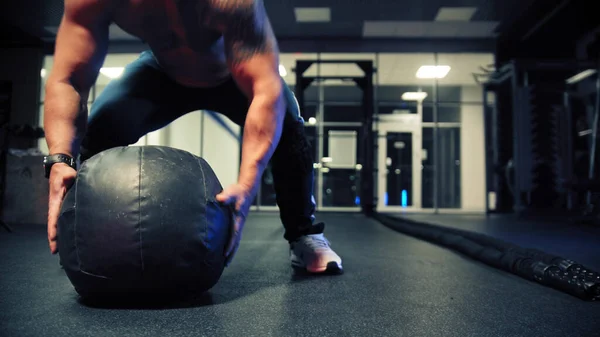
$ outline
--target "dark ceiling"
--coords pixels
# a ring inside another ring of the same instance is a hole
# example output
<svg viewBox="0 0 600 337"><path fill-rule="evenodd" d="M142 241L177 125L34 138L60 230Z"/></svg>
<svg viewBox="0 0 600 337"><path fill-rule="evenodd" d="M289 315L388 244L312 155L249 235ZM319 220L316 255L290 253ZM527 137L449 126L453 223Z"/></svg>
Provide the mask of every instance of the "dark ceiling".
<svg viewBox="0 0 600 337"><path fill-rule="evenodd" d="M537 21L543 22L542 26L547 25L551 18L571 3L593 3L588 0L409 0L264 0L271 21L279 39L283 41L329 41L350 40L373 47L373 41L384 40L388 43L395 41L414 44L419 49L419 41L431 44L431 40L441 44L465 43L486 41L485 48L489 48L499 38L507 35L509 40L517 34L540 30ZM0 41L5 45L18 42L26 44L34 40L43 40L47 44L52 43L62 15L64 0L5 0L0 5L0 19L3 23L0 33ZM330 22L296 22L295 8L328 7L330 11ZM466 21L447 21L441 22L435 20L441 8L475 8L474 14ZM128 41L136 40L118 29L110 31L112 42L123 40ZM570 25L558 25L567 32L578 28L577 24ZM324 42L321 46L327 46Z"/></svg>
<svg viewBox="0 0 600 337"><path fill-rule="evenodd" d="M438 11L442 7L475 7L476 11L471 20L477 22L500 22L511 17L517 12L514 10L530 0L422 0L418 1L396 0L264 0L268 12L279 38L298 37L304 38L341 36L348 37L362 37L364 21L418 21L429 22L434 20ZM60 21L63 9L63 0L29 0L11 1L3 1L0 7L0 18L9 24L17 27L32 35L42 38L52 38L53 27L57 27ZM331 22L325 23L296 23L294 9L305 7L329 7L331 11Z"/></svg>

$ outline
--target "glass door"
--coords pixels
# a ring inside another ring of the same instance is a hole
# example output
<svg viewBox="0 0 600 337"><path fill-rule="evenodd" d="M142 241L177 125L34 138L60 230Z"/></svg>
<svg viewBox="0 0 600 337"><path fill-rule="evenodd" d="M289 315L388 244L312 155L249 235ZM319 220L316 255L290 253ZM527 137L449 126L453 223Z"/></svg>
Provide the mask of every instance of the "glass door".
<svg viewBox="0 0 600 337"><path fill-rule="evenodd" d="M378 139L378 200L377 207L378 211L392 211L421 209L422 177L422 160L423 156L422 143L422 130L419 126L412 123L387 121L379 124Z"/></svg>
<svg viewBox="0 0 600 337"><path fill-rule="evenodd" d="M318 191L316 194L318 209L332 211L360 211L360 178L361 170L359 144L362 132L360 123L344 123L328 123L322 127L322 134L320 138L321 152L319 167L317 178Z"/></svg>

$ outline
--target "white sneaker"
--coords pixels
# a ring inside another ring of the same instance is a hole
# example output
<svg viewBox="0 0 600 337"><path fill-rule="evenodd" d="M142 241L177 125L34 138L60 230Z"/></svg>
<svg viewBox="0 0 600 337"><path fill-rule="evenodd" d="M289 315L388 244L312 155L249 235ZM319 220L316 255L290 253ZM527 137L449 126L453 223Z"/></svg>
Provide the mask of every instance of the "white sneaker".
<svg viewBox="0 0 600 337"><path fill-rule="evenodd" d="M290 257L292 266L296 268L300 268L312 273L321 273L325 272L332 273L340 273L343 271L341 258L330 248L330 244L323 234L311 234L303 236L296 241L290 243Z"/></svg>

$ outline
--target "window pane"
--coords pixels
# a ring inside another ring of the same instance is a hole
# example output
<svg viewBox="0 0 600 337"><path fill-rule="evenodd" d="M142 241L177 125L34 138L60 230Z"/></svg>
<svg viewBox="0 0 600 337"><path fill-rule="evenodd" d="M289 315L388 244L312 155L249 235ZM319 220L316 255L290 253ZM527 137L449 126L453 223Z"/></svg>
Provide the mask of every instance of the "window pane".
<svg viewBox="0 0 600 337"><path fill-rule="evenodd" d="M323 196L322 201L324 207L356 207L359 201L360 185L360 171L356 166L364 161L361 160L359 149L361 131L359 127L324 127L322 140L323 148L323 158L321 158L322 167L321 171L323 180L323 188L320 192Z"/></svg>
<svg viewBox="0 0 600 337"><path fill-rule="evenodd" d="M493 70L494 56L490 53L437 53L438 65L445 65L450 66L450 70L447 75L443 78L438 79L438 102L471 102L478 103L483 101L481 82L485 81L489 72Z"/></svg>
<svg viewBox="0 0 600 337"><path fill-rule="evenodd" d="M40 103L39 107L38 116L38 125L39 127L43 127L44 125L44 104Z"/></svg>
<svg viewBox="0 0 600 337"><path fill-rule="evenodd" d="M378 114L418 114L418 104L414 102L407 102L401 101L396 103L387 103L383 104L383 103L379 105Z"/></svg>
<svg viewBox="0 0 600 337"><path fill-rule="evenodd" d="M310 118L316 118L317 106L313 104L305 104L304 110L301 112L301 116L302 116L305 122L309 122Z"/></svg>
<svg viewBox="0 0 600 337"><path fill-rule="evenodd" d="M52 69L53 63L53 56L45 56L44 59L43 63L42 68L40 71L41 80L40 91L40 102L43 103L45 99L45 89L46 81Z"/></svg>
<svg viewBox="0 0 600 337"><path fill-rule="evenodd" d="M364 115L364 108L359 105L327 105L327 103L324 107L324 116L325 122L362 122Z"/></svg>
<svg viewBox="0 0 600 337"><path fill-rule="evenodd" d="M462 93L461 91L462 87L459 85L447 85L439 84L437 88L437 98L438 102L461 102L461 97Z"/></svg>
<svg viewBox="0 0 600 337"><path fill-rule="evenodd" d="M422 161L422 185L421 189L422 197L422 208L434 208L434 188L435 166L434 130L432 127L424 127L422 134L422 146L423 150Z"/></svg>
<svg viewBox="0 0 600 337"><path fill-rule="evenodd" d="M42 76L40 84L40 103L43 103L45 100L45 87L46 83L47 73L44 73L45 69L42 69Z"/></svg>
<svg viewBox="0 0 600 337"><path fill-rule="evenodd" d="M310 76L351 77L363 78L365 73L358 64L361 62L370 62L375 68L376 64L376 54L372 53L322 53L318 56L323 60L332 61L335 63L314 63L307 71L307 75ZM329 79L319 84L324 86L324 102L344 102L361 103L363 98L363 90L351 79ZM370 79L374 82L374 76Z"/></svg>
<svg viewBox="0 0 600 337"><path fill-rule="evenodd" d="M418 164L413 162L413 133L409 132L388 132L385 139L386 147L386 175L385 204L391 206L401 206L405 207L414 205L413 194L414 181L413 172L413 165Z"/></svg>
<svg viewBox="0 0 600 337"><path fill-rule="evenodd" d="M323 200L322 202L324 207L356 207L360 205L359 199L360 191L360 171L353 169L324 168L323 171Z"/></svg>
<svg viewBox="0 0 600 337"><path fill-rule="evenodd" d="M261 182L261 188L260 195L254 200L253 206L260 202L260 206L276 206L276 197L273 178L271 169L271 165L269 164L264 173ZM312 146L313 150L318 146L318 141L316 133L316 127L307 125L305 128L306 135L308 140ZM316 193L318 193L316 190L316 182L314 194L316 199ZM312 158L316 158L315 154Z"/></svg>
<svg viewBox="0 0 600 337"><path fill-rule="evenodd" d="M97 92L96 94L97 89L97 85L94 85L91 89L89 94L88 97L88 103L90 103L94 101L97 96Z"/></svg>
<svg viewBox="0 0 600 337"><path fill-rule="evenodd" d="M324 87L323 98L324 102L346 102L350 103L359 104L363 101L363 97L364 93L362 89L356 85L354 81L347 82L335 81L327 81Z"/></svg>
<svg viewBox="0 0 600 337"><path fill-rule="evenodd" d="M280 74L288 85L293 89L296 83L296 76L294 70L296 68L296 64L297 60L313 60L317 59L317 53L282 53L279 55L280 67Z"/></svg>
<svg viewBox="0 0 600 337"><path fill-rule="evenodd" d="M444 105L440 104L438 107L438 122L443 123L454 123L461 122L461 105Z"/></svg>
<svg viewBox="0 0 600 337"><path fill-rule="evenodd" d="M454 104L438 104L437 113L437 122L442 123L457 123L461 122L461 106ZM436 121L434 117L434 105L423 105L423 122L432 123Z"/></svg>
<svg viewBox="0 0 600 337"><path fill-rule="evenodd" d="M45 137L38 139L38 149L44 154L48 154L48 148L47 143ZM38 126L43 128L44 124L44 105L40 103L39 107L38 118Z"/></svg>
<svg viewBox="0 0 600 337"><path fill-rule="evenodd" d="M319 102L347 103L356 104L361 104L363 100L363 91L352 78L364 78L365 72L357 65L361 62L370 62L375 66L375 54L371 53L345 54L347 53L323 53L321 54L313 54L283 55L281 62L286 68L285 63L291 63L290 67L295 67L295 63L298 59L314 61L303 74L306 77L326 76L331 78L324 80L313 80L308 87L307 86L301 94L295 87L294 91L298 96L303 95L305 103L310 103L318 105ZM286 82L291 85L295 80L285 78ZM326 60L334 63L324 63L316 62L319 60ZM345 79L339 79L339 77L352 77Z"/></svg>
<svg viewBox="0 0 600 337"><path fill-rule="evenodd" d="M438 208L461 208L461 192L460 141L460 128L454 127L452 128L438 128L438 135L439 139L438 144L439 151L438 152L438 171L436 175L438 179Z"/></svg>
<svg viewBox="0 0 600 337"><path fill-rule="evenodd" d="M426 105L423 105L423 116L422 121L425 122L433 122L435 121L434 114L434 106L430 104Z"/></svg>
<svg viewBox="0 0 600 337"><path fill-rule="evenodd" d="M313 125L306 125L305 129L305 133L308 141L310 144L313 151L313 158L314 162L318 162L319 161L315 159L317 156L317 150L319 145L319 141L317 133L317 128Z"/></svg>
<svg viewBox="0 0 600 337"><path fill-rule="evenodd" d="M378 84L376 97L381 102L393 102L408 101L415 102L415 96L402 98L403 94L408 93L422 92L418 95L426 95L423 99L424 102L432 102L434 98L433 93L434 80L430 78L421 78L417 77L417 73L422 66L435 65L435 59L434 54L404 53L380 53L378 59L378 66L377 76Z"/></svg>

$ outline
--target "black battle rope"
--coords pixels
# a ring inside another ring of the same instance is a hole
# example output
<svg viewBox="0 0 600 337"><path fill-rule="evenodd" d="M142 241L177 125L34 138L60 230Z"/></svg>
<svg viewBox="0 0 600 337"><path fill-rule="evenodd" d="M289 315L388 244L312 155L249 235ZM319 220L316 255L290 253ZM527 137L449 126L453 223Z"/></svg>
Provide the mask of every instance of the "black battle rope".
<svg viewBox="0 0 600 337"><path fill-rule="evenodd" d="M380 214L375 214L374 218L386 226L412 236L453 249L493 267L512 273L521 277L564 292L584 300L595 301L600 299L600 274L574 261L548 254L538 250L525 248L478 233L400 219Z"/></svg>

